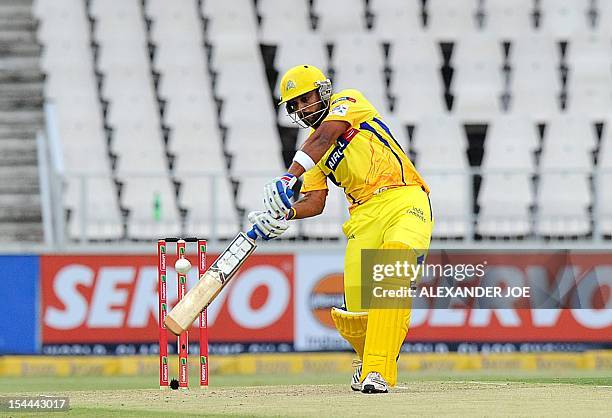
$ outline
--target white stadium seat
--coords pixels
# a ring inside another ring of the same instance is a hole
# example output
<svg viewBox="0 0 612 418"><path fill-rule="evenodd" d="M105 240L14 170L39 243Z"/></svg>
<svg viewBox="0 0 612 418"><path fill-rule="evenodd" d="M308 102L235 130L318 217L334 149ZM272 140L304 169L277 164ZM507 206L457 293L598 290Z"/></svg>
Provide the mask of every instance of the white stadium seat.
<svg viewBox="0 0 612 418"><path fill-rule="evenodd" d="M453 59L455 71L451 88L455 96L455 101L453 105L453 111L462 118L472 120L486 120L501 112L501 97L504 86L502 68L503 60L502 47L501 43L486 35L480 35L462 37L455 45L455 50Z"/></svg>
<svg viewBox="0 0 612 418"><path fill-rule="evenodd" d="M603 119L609 116L612 105L612 40L608 37L602 37L597 35L575 37L568 43L566 54L566 59L569 70L567 83L568 97L568 103L567 108L574 113L579 112L594 118Z"/></svg>
<svg viewBox="0 0 612 418"><path fill-rule="evenodd" d="M177 236L181 231L179 215L173 186L166 176L159 176L151 177L130 175L125 178L121 198L122 206L129 210L128 221L128 237L135 239L145 239L150 240L165 236Z"/></svg>
<svg viewBox="0 0 612 418"><path fill-rule="evenodd" d="M202 11L205 17L209 18L207 29L207 33L208 39L215 43L224 39L227 35L240 36L252 39L256 38L257 33L256 24L256 18L254 4L251 0L234 0L230 1L202 1Z"/></svg>
<svg viewBox="0 0 612 418"><path fill-rule="evenodd" d="M408 1L402 0L370 0L370 8L374 15L374 20L373 29L376 36L380 39L387 41L393 41L408 35L422 33L423 27L421 13L421 2L413 0Z"/></svg>
<svg viewBox="0 0 612 418"><path fill-rule="evenodd" d="M579 117L565 114L556 117L550 120L545 131L543 150L540 160L540 165L542 169L561 169L565 167L577 169L590 169L592 165L590 154L594 149L596 144L596 134L595 127L587 117Z"/></svg>
<svg viewBox="0 0 612 418"><path fill-rule="evenodd" d="M444 96L442 75L440 69L443 63L441 54L438 44L430 36L415 36L403 38L396 37L390 49L389 63L393 72L391 77L390 90L395 99L395 105L394 112L401 121L412 122L431 115L445 113L446 109L444 101Z"/></svg>
<svg viewBox="0 0 612 418"><path fill-rule="evenodd" d="M612 3L606 0L594 0L594 4L596 13L596 18L595 31L602 36L608 36L612 35L612 28L609 23L612 18Z"/></svg>
<svg viewBox="0 0 612 418"><path fill-rule="evenodd" d="M589 179L592 169L591 153L595 143L595 128L587 119L562 116L551 121L546 130L540 164L541 170L540 181L538 189L538 212L537 231L540 235L549 236L578 236L586 234L590 231L590 224L587 210L591 202ZM560 193L561 189L566 192Z"/></svg>
<svg viewBox="0 0 612 418"><path fill-rule="evenodd" d="M335 44L332 65L336 70L333 82L335 91L346 89L359 89L378 111L384 114L388 109L388 101L385 93L384 82L383 47L381 42L376 38L370 35L350 35L346 36L337 36ZM363 59L363 51L367 51L368 59Z"/></svg>
<svg viewBox="0 0 612 418"><path fill-rule="evenodd" d="M476 31L476 13L478 5L478 0L454 0L451 2L444 0L428 0L426 4L426 9L429 17L426 29L426 32L438 39L444 41L451 41L457 37L472 33Z"/></svg>
<svg viewBox="0 0 612 418"><path fill-rule="evenodd" d="M482 165L483 171L483 177L478 197L478 202L480 209L476 232L484 236L504 237L525 236L531 232L530 209L534 202L534 192L531 180L535 167L534 151L537 146L537 137L536 124L525 117L506 115L494 119L488 128Z"/></svg>
<svg viewBox="0 0 612 418"><path fill-rule="evenodd" d="M167 162L162 145L161 135L155 126L138 122L126 122L116 127L114 131L113 139L111 143L111 151L118 155L117 168L118 175L123 176L123 172L146 171L150 170L157 171L165 170L167 167Z"/></svg>
<svg viewBox="0 0 612 418"><path fill-rule="evenodd" d="M331 2L324 0L313 0L313 10L318 19L317 33L327 42L333 42L339 36L345 36L348 34L353 34L358 35L364 33L366 29L365 18L365 2L361 1L347 0L336 0Z"/></svg>
<svg viewBox="0 0 612 418"><path fill-rule="evenodd" d="M224 171L219 171L216 175L208 176L193 176L185 177L180 190L179 197L179 204L188 210L186 221L186 229L191 234L201 236L216 236L213 232L224 238L231 238L239 229L238 217L230 184ZM208 167L201 167L206 171Z"/></svg>
<svg viewBox="0 0 612 418"><path fill-rule="evenodd" d="M116 189L109 175L107 167L106 171L102 171L90 176L71 177L66 184L64 204L71 210L68 225L68 231L71 238L80 239L92 239L96 240L107 239L120 239L123 234L123 228L117 200Z"/></svg>
<svg viewBox="0 0 612 418"><path fill-rule="evenodd" d="M570 173L563 174L547 174L540 177L537 200L538 208L537 233L544 236L578 236L587 234L590 230L590 223L587 209L591 202L589 182L586 174ZM560 190L566 191L560 194Z"/></svg>
<svg viewBox="0 0 612 418"><path fill-rule="evenodd" d="M228 128L226 142L226 151L233 154L230 173L238 179L242 179L252 174L262 170L267 171L274 177L274 173L282 173L285 169L282 159L280 143L273 136L272 129L268 134L237 126ZM267 158L262 158L263 154Z"/></svg>
<svg viewBox="0 0 612 418"><path fill-rule="evenodd" d="M147 0L145 3L147 16L153 20L151 35L153 41L158 45L161 43L182 43L189 42L202 47L203 38L197 8L197 2L189 2L158 0ZM183 54L176 53L176 58L182 58Z"/></svg>
<svg viewBox="0 0 612 418"><path fill-rule="evenodd" d="M589 19L588 12L591 2L590 0L540 0L539 4L541 15L541 30L556 37L565 38L587 32L589 28Z"/></svg>
<svg viewBox="0 0 612 418"><path fill-rule="evenodd" d="M495 167L504 167L504 164L520 164L525 155L511 153L506 157L503 156L509 151L503 148L509 146L518 153L525 152L532 152L538 147L539 143L538 135L535 121L529 115L521 114L502 114L493 119L488 128L485 152L483 164L488 164L488 159L495 156ZM524 168L533 167L533 161L523 161L524 164L529 164Z"/></svg>
<svg viewBox="0 0 612 418"><path fill-rule="evenodd" d="M469 184L471 176L468 176L467 150L467 143L458 120L452 117L440 117L421 120L415 128L413 135L413 145L417 154L417 167L424 177L431 190L430 196L436 227L434 231L434 236L455 238L465 236L471 216L472 188Z"/></svg>
<svg viewBox="0 0 612 418"><path fill-rule="evenodd" d="M528 235L531 231L530 208L534 201L534 195L529 172L516 174L485 172L478 197L478 201L480 208L476 232L484 236L507 237Z"/></svg>
<svg viewBox="0 0 612 418"><path fill-rule="evenodd" d="M262 18L262 23L260 27L260 39L263 43L280 44L284 43L287 38L291 38L292 35L301 34L306 35L311 29L308 6L306 0L296 0L292 1L280 0L260 0L258 3L258 8Z"/></svg>
<svg viewBox="0 0 612 418"><path fill-rule="evenodd" d="M221 142L214 126L210 127L198 122L186 122L178 125L171 130L169 139L168 150L175 155L174 170L178 177L194 171L202 170L216 172L224 171L225 165L225 161L221 146Z"/></svg>
<svg viewBox="0 0 612 418"><path fill-rule="evenodd" d="M561 77L559 69L561 63L560 58L560 46L553 38L544 35L518 37L512 41L509 58L511 70L510 77L511 109L516 112L520 112L528 114L535 118L544 119L560 111Z"/></svg>
<svg viewBox="0 0 612 418"><path fill-rule="evenodd" d="M504 0L484 0L484 29L487 33L500 38L506 39L514 37L518 34L528 35L535 30L532 16L535 9L535 0L514 0L510 1Z"/></svg>

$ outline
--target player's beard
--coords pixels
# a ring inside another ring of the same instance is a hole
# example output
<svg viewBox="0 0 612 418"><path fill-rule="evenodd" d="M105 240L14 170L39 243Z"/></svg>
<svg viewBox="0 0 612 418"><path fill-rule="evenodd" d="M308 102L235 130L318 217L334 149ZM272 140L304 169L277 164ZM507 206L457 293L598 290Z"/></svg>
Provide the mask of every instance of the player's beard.
<svg viewBox="0 0 612 418"><path fill-rule="evenodd" d="M315 127L319 123L321 122L326 115L328 106L327 102L322 100L321 100L309 105L302 109L295 112L289 114L294 123L303 128ZM303 111L307 109L320 104L322 105L320 109L307 113Z"/></svg>

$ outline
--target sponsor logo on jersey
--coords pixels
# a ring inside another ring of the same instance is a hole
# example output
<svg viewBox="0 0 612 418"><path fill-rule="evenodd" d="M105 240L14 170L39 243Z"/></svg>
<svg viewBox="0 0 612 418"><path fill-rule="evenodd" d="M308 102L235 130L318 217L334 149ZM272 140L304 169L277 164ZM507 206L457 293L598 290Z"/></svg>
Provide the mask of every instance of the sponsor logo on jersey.
<svg viewBox="0 0 612 418"><path fill-rule="evenodd" d="M345 104L341 104L333 108L330 113L333 115L344 116L346 116L349 106Z"/></svg>
<svg viewBox="0 0 612 418"><path fill-rule="evenodd" d="M333 105L338 102L345 101L349 101L353 103L357 102L355 101L357 100L351 97L345 96L344 97L340 97L332 101L331 105Z"/></svg>
<svg viewBox="0 0 612 418"><path fill-rule="evenodd" d="M325 164L331 171L335 170L339 163L343 160L344 156L344 150L349 143L344 141L336 145L333 150L328 157Z"/></svg>
<svg viewBox="0 0 612 418"><path fill-rule="evenodd" d="M330 170L334 171L338 165L344 157L344 150L359 131L359 130L353 128L349 128L342 136L338 138L337 143L333 150L328 157L325 164Z"/></svg>
<svg viewBox="0 0 612 418"><path fill-rule="evenodd" d="M406 211L406 213L414 216L423 222L426 222L426 219L423 211L421 208L413 207Z"/></svg>

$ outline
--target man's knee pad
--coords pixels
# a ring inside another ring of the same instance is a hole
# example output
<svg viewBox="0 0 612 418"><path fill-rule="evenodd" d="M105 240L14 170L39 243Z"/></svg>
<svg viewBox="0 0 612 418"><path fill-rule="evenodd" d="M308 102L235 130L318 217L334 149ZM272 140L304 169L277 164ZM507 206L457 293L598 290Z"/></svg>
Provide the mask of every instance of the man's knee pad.
<svg viewBox="0 0 612 418"><path fill-rule="evenodd" d="M360 359L363 359L364 348L368 321L368 312L350 312L334 307L331 310L331 317L339 333L346 341L350 343L358 355Z"/></svg>

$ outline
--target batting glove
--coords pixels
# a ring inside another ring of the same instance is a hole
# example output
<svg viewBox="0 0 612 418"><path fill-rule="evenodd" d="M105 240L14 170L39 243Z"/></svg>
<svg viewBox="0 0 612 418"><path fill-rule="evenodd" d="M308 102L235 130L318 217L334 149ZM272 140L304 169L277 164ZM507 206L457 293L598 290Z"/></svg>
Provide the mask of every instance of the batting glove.
<svg viewBox="0 0 612 418"><path fill-rule="evenodd" d="M253 229L258 236L264 240L270 240L278 237L284 233L288 229L289 225L288 221L283 218L275 218L267 211L256 211L248 213L248 220L253 224Z"/></svg>
<svg viewBox="0 0 612 418"><path fill-rule="evenodd" d="M276 218L286 218L290 211L292 206L290 199L293 195L291 188L295 185L297 178L288 173L276 178L264 186L264 195L263 202L265 207L270 214Z"/></svg>

